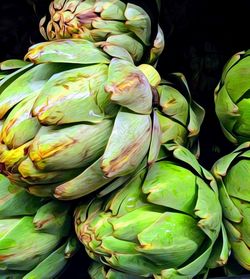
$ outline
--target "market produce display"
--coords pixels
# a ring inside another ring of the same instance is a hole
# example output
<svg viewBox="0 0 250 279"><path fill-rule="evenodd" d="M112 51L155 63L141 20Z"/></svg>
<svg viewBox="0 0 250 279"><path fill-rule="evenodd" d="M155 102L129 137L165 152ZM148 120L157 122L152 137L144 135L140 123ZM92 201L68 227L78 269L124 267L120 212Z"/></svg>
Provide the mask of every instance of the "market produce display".
<svg viewBox="0 0 250 279"><path fill-rule="evenodd" d="M42 18L38 28L45 40L31 45L23 59L15 58L0 62L0 278L8 279L17 278L34 279L67 278L64 274L79 254L83 253L80 260L90 267L83 274L76 269L71 273L78 278L105 279L135 279L139 278L164 279L195 279L207 278L217 270L222 270L225 275L250 274L250 226L249 222L250 162L249 77L250 69L249 50L238 52L225 65L218 85L211 94L214 98L214 113L226 139L233 144L230 153L215 161L211 170L205 169L199 161L200 149L200 134L206 110L196 102L189 85L189 80L180 72L159 71L162 51L167 52L168 37L160 28L160 17L156 16L153 21L147 11L148 6L139 1L103 0L54 0L49 3L48 14ZM164 2L157 0L152 2L160 16ZM236 261L235 268L229 265Z"/></svg>

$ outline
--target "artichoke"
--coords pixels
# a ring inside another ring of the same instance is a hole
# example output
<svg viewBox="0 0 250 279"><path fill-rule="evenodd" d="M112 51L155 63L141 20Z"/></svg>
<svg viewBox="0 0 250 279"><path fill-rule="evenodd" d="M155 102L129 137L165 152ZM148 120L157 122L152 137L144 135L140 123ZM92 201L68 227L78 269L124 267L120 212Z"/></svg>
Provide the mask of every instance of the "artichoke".
<svg viewBox="0 0 250 279"><path fill-rule="evenodd" d="M250 117L249 113L250 103L249 95L250 83L249 77L250 73L250 50L236 53L227 63L224 68L221 80L216 89L215 90L215 109L223 131L228 140L237 145L250 140Z"/></svg>
<svg viewBox="0 0 250 279"><path fill-rule="evenodd" d="M141 168L125 186L117 190L107 197L97 198L88 203L81 204L75 211L75 228L79 239L85 246L87 252L91 258L121 272L130 274L130 278L138 276L149 278L192 278L200 272L205 272L206 265L210 257L223 264L226 260L226 243L212 250L221 230L221 225L222 214L215 181L211 174L199 165L194 155L182 146L171 146L173 157L161 152L158 160L149 168ZM216 253L220 257L215 257Z"/></svg>
<svg viewBox="0 0 250 279"><path fill-rule="evenodd" d="M249 183L250 179L250 142L246 142L238 147L235 151L223 157L214 164L213 168L213 172L218 182L221 205L222 205L225 227L227 231L233 254L236 259L245 269L250 270L250 249L249 251L250 243L250 227L248 217L249 219L250 207L250 187Z"/></svg>
<svg viewBox="0 0 250 279"><path fill-rule="evenodd" d="M77 241L73 236L69 238L71 220L70 211L70 204L65 204L58 201L46 201L31 195L21 188L14 185L5 177L1 174L0 179L0 272L0 278L54 278L60 273L67 263L67 259L73 255L78 246Z"/></svg>
<svg viewBox="0 0 250 279"><path fill-rule="evenodd" d="M30 193L43 197L54 196L59 199L74 199L88 194L118 178L118 184L127 179L147 156L149 164L154 162L162 143L172 142L196 149L196 140L204 114L203 109L192 101L184 77L179 74L172 75L168 81L162 81L158 73L152 66L145 64L136 67L128 52L121 48L114 51L114 58L109 55L111 49L106 45L101 46L82 39L66 39L46 42L31 47L26 57L31 63L6 76L0 83L0 105L1 133L0 156L1 170L12 182L27 189Z"/></svg>
<svg viewBox="0 0 250 279"><path fill-rule="evenodd" d="M141 7L130 3L126 4L122 1L118 0L55 0L51 2L49 9L50 17L47 23L46 15L40 22L40 31L46 40L64 39L69 38L85 39L92 42L101 42L105 41L109 44L125 48L131 52L137 52L133 58L135 62L139 62L144 55L146 63L154 64L164 48L164 36L160 27L158 25L158 32L152 46L152 41L153 37L150 17Z"/></svg>

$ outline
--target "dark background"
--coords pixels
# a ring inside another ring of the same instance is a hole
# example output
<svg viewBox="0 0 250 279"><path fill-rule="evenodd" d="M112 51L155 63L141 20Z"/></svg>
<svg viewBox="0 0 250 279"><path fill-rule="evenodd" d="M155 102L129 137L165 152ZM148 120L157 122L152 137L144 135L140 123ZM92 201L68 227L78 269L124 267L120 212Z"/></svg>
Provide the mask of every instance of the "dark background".
<svg viewBox="0 0 250 279"><path fill-rule="evenodd" d="M185 74L194 99L206 109L206 116L202 127L200 139L201 151L200 161L206 168L210 169L212 165L218 158L232 150L233 146L225 140L214 112L213 91L219 81L223 67L227 60L235 53L250 48L250 15L250 0L229 1L217 0L162 0L162 7L160 13L161 25L165 34L166 44L165 50L158 65L162 78L171 72L181 72ZM49 0L11 0L5 1L1 0L0 9L0 61L12 58L23 58L29 46L33 44L44 40L38 30L38 23L40 19L48 10ZM88 262L81 251L61 278L87 278L87 271ZM155 32L158 17L156 5L153 0L134 0L130 1L143 6L151 16L153 24L153 32ZM221 270L215 270L210 276L219 276L223 274Z"/></svg>

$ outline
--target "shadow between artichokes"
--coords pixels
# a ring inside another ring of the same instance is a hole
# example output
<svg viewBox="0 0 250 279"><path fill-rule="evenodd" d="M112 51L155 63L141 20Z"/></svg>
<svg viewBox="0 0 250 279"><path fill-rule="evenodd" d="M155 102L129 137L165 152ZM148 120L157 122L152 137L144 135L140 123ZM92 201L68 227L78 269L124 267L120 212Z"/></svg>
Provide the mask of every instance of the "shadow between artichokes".
<svg viewBox="0 0 250 279"><path fill-rule="evenodd" d="M79 239L84 245L87 252L91 258L124 274L124 278L132 278L138 276L149 278L192 278L200 272L206 272L209 268L225 264L228 254L227 241L220 239L220 243L217 242L222 234L222 213L215 180L211 174L199 165L194 155L184 147L178 146L167 146L167 150L162 150L158 159L150 168L141 168L131 180L110 195L94 199L89 203L85 202L75 210L75 228ZM169 150L173 151L171 157L169 154Z"/></svg>

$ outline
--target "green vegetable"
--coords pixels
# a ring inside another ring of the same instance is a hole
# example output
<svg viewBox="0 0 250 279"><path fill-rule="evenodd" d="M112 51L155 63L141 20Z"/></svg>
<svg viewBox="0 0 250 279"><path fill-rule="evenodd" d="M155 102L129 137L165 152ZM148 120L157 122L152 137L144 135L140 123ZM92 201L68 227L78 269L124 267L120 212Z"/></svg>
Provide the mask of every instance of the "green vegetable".
<svg viewBox="0 0 250 279"><path fill-rule="evenodd" d="M237 145L250 140L250 101L249 95L250 85L249 77L250 73L250 50L236 53L227 63L224 68L221 80L216 89L215 90L215 109L223 131L228 140Z"/></svg>
<svg viewBox="0 0 250 279"><path fill-rule="evenodd" d="M67 263L67 258L71 257L79 247L77 243L70 253L66 253L68 247L72 241L69 237L71 220L70 211L71 205L56 201L46 201L28 194L25 190L10 183L11 182L1 174L0 179L0 278L54 278L60 273Z"/></svg>
<svg viewBox="0 0 250 279"><path fill-rule="evenodd" d="M84 245L89 256L116 270L136 276L160 278L191 278L210 267L225 264L228 255L227 242L221 243L215 243L222 229L222 214L215 181L211 174L200 166L193 155L183 147L172 147L173 156L165 155L159 158L149 169L143 168L127 183L122 188L117 190L110 195L95 199L88 204L84 203L77 208L75 214L75 227L79 239Z"/></svg>
<svg viewBox="0 0 250 279"><path fill-rule="evenodd" d="M249 221L250 205L250 187L249 183L250 179L250 150L249 152L250 143L246 142L238 147L235 151L223 157L214 164L213 168L213 172L218 182L221 203L223 211L224 220L224 224L227 231L233 254L236 259L245 269L250 270L250 253L249 249L250 229Z"/></svg>

